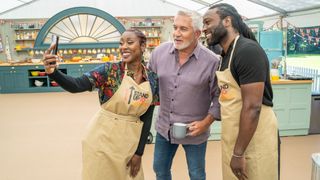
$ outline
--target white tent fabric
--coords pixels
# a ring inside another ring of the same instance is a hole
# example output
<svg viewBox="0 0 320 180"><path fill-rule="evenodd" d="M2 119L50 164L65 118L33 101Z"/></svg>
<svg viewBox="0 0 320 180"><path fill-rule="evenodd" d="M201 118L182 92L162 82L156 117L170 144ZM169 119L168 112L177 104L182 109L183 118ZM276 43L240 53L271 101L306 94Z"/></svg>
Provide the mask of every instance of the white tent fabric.
<svg viewBox="0 0 320 180"><path fill-rule="evenodd" d="M142 16L173 16L181 7L174 6L170 4L164 3L159 0L96 0L37 0L25 6L20 7L10 11L3 14L0 13L0 19L19 19L42 18L49 18L61 11L73 7L86 6L90 7L94 7L102 10L107 12L113 16L118 17L124 17L129 16L133 17ZM0 0L0 4L3 1L7 2L9 0Z"/></svg>
<svg viewBox="0 0 320 180"><path fill-rule="evenodd" d="M178 10L185 9L198 11L203 14L211 4L220 3L228 3L236 7L241 15L249 19L257 18L274 15L287 15L292 12L311 9L316 9L320 10L320 0L294 0L290 1L286 0L115 0L67 0L69 1L61 0L0 0L1 5L0 10L0 19L16 19L39 18L50 18L55 14L65 9L73 7L82 6L96 7L105 11L114 16L121 17L129 16L133 17L146 16L174 16Z"/></svg>
<svg viewBox="0 0 320 180"><path fill-rule="evenodd" d="M0 8L0 12L1 14L14 9L15 8L20 7L31 2L33 0L8 0L10 1L4 0L0 0L1 5Z"/></svg>

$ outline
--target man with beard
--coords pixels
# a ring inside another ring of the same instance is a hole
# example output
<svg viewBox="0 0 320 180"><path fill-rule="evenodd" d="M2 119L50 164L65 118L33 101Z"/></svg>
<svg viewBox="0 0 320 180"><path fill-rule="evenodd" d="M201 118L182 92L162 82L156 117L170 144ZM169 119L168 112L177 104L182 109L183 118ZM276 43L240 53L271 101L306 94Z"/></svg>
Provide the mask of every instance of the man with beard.
<svg viewBox="0 0 320 180"><path fill-rule="evenodd" d="M208 45L213 46L219 43L223 49L222 56L222 60L219 69L216 73L221 93L219 99L221 107L222 137L221 136L222 148L222 159L223 179L230 180L238 179L261 180L274 180L278 179L278 142L277 119L272 109L273 103L272 104L273 95L270 81L269 70L269 63L266 54L257 42L252 32L242 20L236 9L231 5L222 3L210 7L203 17L204 26L203 31L207 38Z"/></svg>
<svg viewBox="0 0 320 180"><path fill-rule="evenodd" d="M215 73L219 65L219 61L217 56L198 42L198 40L201 34L202 18L197 14L190 12L179 11L174 19L173 28L173 37L174 41L161 44L152 52L148 67L158 74L160 95L160 107L159 116L156 122L156 130L157 132L155 144L154 161L153 167L156 174L157 180L171 180L171 165L177 149L180 143L185 151L188 167L189 175L191 180L206 180L205 165L205 157L207 142L210 132L210 126L215 119L220 119L220 107L218 101L219 93ZM180 139L173 136L172 127L174 123L185 123L188 127L188 135Z"/></svg>

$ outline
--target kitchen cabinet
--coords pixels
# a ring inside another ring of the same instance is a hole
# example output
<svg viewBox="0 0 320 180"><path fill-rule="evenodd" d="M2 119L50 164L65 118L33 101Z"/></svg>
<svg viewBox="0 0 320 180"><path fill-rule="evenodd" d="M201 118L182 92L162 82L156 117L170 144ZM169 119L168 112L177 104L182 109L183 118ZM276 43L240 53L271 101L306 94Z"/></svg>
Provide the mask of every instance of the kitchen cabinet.
<svg viewBox="0 0 320 180"><path fill-rule="evenodd" d="M281 31L263 31L261 32L260 33L260 44L261 46L264 50L265 51L269 61L271 63L272 60L281 58L281 57L283 54L283 43L282 45L283 39L283 32Z"/></svg>
<svg viewBox="0 0 320 180"><path fill-rule="evenodd" d="M50 76L44 75L37 75L33 76L32 73L33 72L37 71L40 72L45 72L44 67L41 65L36 65L32 66L26 66L27 70L28 78L28 83L29 81L28 87L25 92L49 92L62 91L64 90L57 85L51 82L54 81L48 77ZM67 70L65 65L59 65L59 70L67 74ZM41 86L37 86L35 82L37 81L42 83L42 85Z"/></svg>
<svg viewBox="0 0 320 180"><path fill-rule="evenodd" d="M36 65L30 65L8 66L0 66L0 93L18 93L41 92L55 92L64 91L62 88L51 82L54 81L48 77L50 76L44 75L32 75L32 72L45 72L44 68L42 64ZM61 63L59 66L59 70L66 74L74 77L78 77L82 75L82 74L91 70L103 63L71 64L67 64ZM36 80L42 84L40 86L36 86Z"/></svg>
<svg viewBox="0 0 320 180"><path fill-rule="evenodd" d="M28 87L28 82L26 78L27 74L26 68L22 67L9 66L0 69L0 91L1 93L18 92L22 92L23 90L24 89Z"/></svg>
<svg viewBox="0 0 320 180"><path fill-rule="evenodd" d="M280 134L281 136L302 135L307 135L309 131L310 120L311 108L311 90L312 80L298 80L296 81L287 81L293 83L287 84L288 83L277 84L273 84L274 101L274 105L273 109L278 119Z"/></svg>
<svg viewBox="0 0 320 180"><path fill-rule="evenodd" d="M89 71L102 64L103 63L99 63L95 64L72 64L74 65L68 64L67 66L68 70L68 74L74 77L78 77L84 74L84 73Z"/></svg>

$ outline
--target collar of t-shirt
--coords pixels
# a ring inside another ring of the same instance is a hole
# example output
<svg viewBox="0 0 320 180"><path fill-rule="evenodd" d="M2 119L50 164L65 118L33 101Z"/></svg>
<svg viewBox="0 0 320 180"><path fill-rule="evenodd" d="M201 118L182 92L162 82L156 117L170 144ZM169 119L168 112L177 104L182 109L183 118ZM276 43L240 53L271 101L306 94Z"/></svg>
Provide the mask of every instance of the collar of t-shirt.
<svg viewBox="0 0 320 180"><path fill-rule="evenodd" d="M222 50L221 56L224 57L230 54L232 50L234 42L235 42L235 38L231 43L228 48L227 53L226 53L223 51ZM240 37L239 40L241 37L240 35Z"/></svg>

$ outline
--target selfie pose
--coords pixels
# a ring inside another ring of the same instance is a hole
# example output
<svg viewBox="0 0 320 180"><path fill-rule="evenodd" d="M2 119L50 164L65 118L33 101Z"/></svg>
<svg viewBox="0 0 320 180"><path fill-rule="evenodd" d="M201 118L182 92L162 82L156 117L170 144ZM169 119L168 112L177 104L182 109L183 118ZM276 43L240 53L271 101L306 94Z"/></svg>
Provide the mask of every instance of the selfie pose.
<svg viewBox="0 0 320 180"><path fill-rule="evenodd" d="M98 89L99 97L101 108L90 122L85 136L82 143L83 153L83 159L82 180L127 180L131 179L142 180L144 179L141 162L141 159L150 129L151 125L154 106L150 104L158 102L158 84L156 74L146 69L142 63L142 56L146 46L146 37L141 31L137 30L129 29L122 34L120 41L120 52L122 57L122 61L113 63L109 62L99 66L80 77L75 78L67 75L58 70L56 61L58 57L49 53L56 46L52 46L46 52L44 56L44 66L47 74L63 88L67 91L75 93Z"/></svg>
<svg viewBox="0 0 320 180"><path fill-rule="evenodd" d="M220 44L223 50L222 55L222 60L219 69L216 73L218 79L218 83L221 91L219 99L221 107L221 127L222 161L223 179L228 180L243 179L254 180L278 180L278 142L277 120L272 108L273 104L273 94L270 80L269 63L266 55L261 46L257 43L254 35L249 28L243 21L235 8L228 4L221 3L213 5L205 14L203 18L204 27L203 30L208 40L208 45L213 46Z"/></svg>

